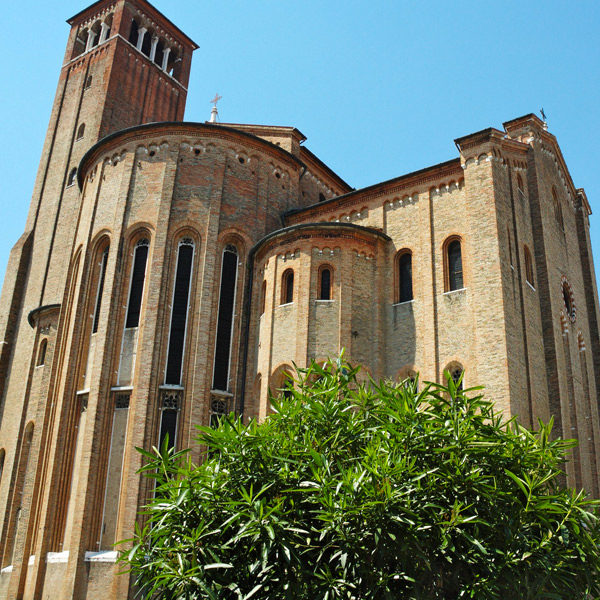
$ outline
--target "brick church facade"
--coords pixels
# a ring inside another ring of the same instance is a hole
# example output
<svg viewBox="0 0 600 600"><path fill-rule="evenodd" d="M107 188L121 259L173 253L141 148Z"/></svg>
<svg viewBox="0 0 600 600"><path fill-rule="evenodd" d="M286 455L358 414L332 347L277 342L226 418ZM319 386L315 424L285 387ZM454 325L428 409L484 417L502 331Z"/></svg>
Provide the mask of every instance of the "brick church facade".
<svg viewBox="0 0 600 600"><path fill-rule="evenodd" d="M118 574L113 543L131 536L139 508L152 494L151 484L136 473L142 462L136 446L151 448L167 435L177 448L194 447L195 427L231 410L259 420L268 413L268 390L278 388L291 367L346 352L349 361L363 365L363 375L398 380L418 372L423 380L442 381L446 370L457 378L464 369L466 386L482 384L501 409L529 426L553 416L557 434L580 441L566 470L568 482L598 496L600 349L598 298L589 235L590 208L584 191L575 187L555 138L534 114L456 139L458 155L449 161L355 191L303 145L305 138L295 127L182 122L194 42L145 0L100 0L67 21L71 28L25 231L11 252L0 304L0 598L126 598L131 592L128 576Z"/></svg>

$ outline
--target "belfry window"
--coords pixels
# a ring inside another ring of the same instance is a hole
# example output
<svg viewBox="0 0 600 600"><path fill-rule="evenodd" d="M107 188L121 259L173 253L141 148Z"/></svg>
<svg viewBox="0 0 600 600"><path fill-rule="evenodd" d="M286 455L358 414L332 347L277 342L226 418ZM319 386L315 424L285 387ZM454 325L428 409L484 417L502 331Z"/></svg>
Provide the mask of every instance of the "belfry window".
<svg viewBox="0 0 600 600"><path fill-rule="evenodd" d="M136 46L138 40L139 30L139 26L136 20L132 20L130 32L128 40L132 45Z"/></svg>
<svg viewBox="0 0 600 600"><path fill-rule="evenodd" d="M133 266L132 270L125 328L129 328L138 327L143 293L145 276L149 245L149 240L144 238L137 243L134 250Z"/></svg>
<svg viewBox="0 0 600 600"><path fill-rule="evenodd" d="M460 239L455 237L446 242L445 261L446 272L445 291L453 291L463 289L464 285L463 274L462 256L461 243Z"/></svg>
<svg viewBox="0 0 600 600"><path fill-rule="evenodd" d="M294 273L293 269L288 269L283 273L282 278L281 304L293 303L294 287Z"/></svg>
<svg viewBox="0 0 600 600"><path fill-rule="evenodd" d="M100 270L98 278L98 286L97 290L92 331L93 334L97 333L100 315L101 306L103 289L104 285L107 261L108 258L109 246L103 252L100 266Z"/></svg>
<svg viewBox="0 0 600 600"><path fill-rule="evenodd" d="M319 273L319 300L332 300L332 271L329 266L325 266L320 268Z"/></svg>
<svg viewBox="0 0 600 600"><path fill-rule="evenodd" d="M185 238L180 241L178 251L171 312L171 317L165 378L165 383L171 385L181 385L183 360L190 290L194 251L194 241L189 238Z"/></svg>
<svg viewBox="0 0 600 600"><path fill-rule="evenodd" d="M401 303L413 300L412 269L412 253L408 250L400 251L397 260L398 295L398 302Z"/></svg>
<svg viewBox="0 0 600 600"><path fill-rule="evenodd" d="M233 330L234 315L237 281L238 259L238 251L236 247L230 244L225 247L222 257L222 261L216 339L212 390L228 391L231 353L231 342Z"/></svg>

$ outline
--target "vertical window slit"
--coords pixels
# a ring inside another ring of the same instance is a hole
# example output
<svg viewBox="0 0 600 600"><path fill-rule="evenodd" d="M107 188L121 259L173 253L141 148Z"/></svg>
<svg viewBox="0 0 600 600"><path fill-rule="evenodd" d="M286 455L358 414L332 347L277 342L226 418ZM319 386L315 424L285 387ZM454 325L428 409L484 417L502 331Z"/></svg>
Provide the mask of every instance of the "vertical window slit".
<svg viewBox="0 0 600 600"><path fill-rule="evenodd" d="M448 270L448 291L452 291L461 289L464 287L463 282L463 272L462 261L461 244L459 240L454 240L448 244L447 250Z"/></svg>
<svg viewBox="0 0 600 600"><path fill-rule="evenodd" d="M398 264L399 292L399 303L410 301L413 299L412 272L412 256L410 252L405 252L399 257Z"/></svg>
<svg viewBox="0 0 600 600"><path fill-rule="evenodd" d="M94 314L92 333L96 333L98 329L103 291L105 276L109 247L107 247L103 252L99 275L98 286Z"/></svg>
<svg viewBox="0 0 600 600"><path fill-rule="evenodd" d="M131 328L139 326L139 321L144 285L148 253L149 243L148 239L142 239L137 243L135 248L127 312L125 328Z"/></svg>
<svg viewBox="0 0 600 600"><path fill-rule="evenodd" d="M328 267L321 269L320 278L320 300L331 300L331 271Z"/></svg>
<svg viewBox="0 0 600 600"><path fill-rule="evenodd" d="M182 368L190 288L194 249L194 242L188 238L184 238L179 245L172 305L171 319L167 357L165 384L181 385Z"/></svg>
<svg viewBox="0 0 600 600"><path fill-rule="evenodd" d="M238 252L236 247L228 244L223 253L217 324L217 329L212 390L228 391L231 349L231 340L233 329L237 277L238 257Z"/></svg>

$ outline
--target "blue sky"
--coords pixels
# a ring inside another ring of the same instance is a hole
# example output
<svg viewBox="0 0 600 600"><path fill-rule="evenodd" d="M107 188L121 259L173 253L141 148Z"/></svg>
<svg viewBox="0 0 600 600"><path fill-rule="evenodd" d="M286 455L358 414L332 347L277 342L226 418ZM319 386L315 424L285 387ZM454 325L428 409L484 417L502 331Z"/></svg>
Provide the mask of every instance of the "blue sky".
<svg viewBox="0 0 600 600"><path fill-rule="evenodd" d="M592 207L591 228L597 271L600 266L600 185L594 171L598 168L600 24L600 3L588 1L573 2L481 2L329 1L305 0L301 2L263 0L251 2L188 0L156 0L154 4L201 46L194 56L185 120L202 122L210 117L210 100L216 92L223 96L219 109L221 121L295 126L308 137L306 145L353 186L359 188L456 157L454 139L490 126L502 129L502 122L544 108L551 133L556 135L576 186L585 188ZM0 164L0 280L4 275L10 249L23 231L69 28L65 20L89 5L75 0L52 2L34 0L26 4L3 3L0 48L5 81L0 96L0 141L4 150Z"/></svg>

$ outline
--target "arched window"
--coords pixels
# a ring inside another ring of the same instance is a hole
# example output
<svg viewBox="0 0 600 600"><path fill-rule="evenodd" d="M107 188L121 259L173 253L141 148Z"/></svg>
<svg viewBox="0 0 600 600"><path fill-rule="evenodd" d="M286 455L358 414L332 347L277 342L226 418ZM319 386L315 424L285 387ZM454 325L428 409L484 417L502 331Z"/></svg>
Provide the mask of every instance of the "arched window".
<svg viewBox="0 0 600 600"><path fill-rule="evenodd" d="M281 304L293 303L294 287L294 273L293 269L288 269L284 271L282 277Z"/></svg>
<svg viewBox="0 0 600 600"><path fill-rule="evenodd" d="M76 137L76 141L83 139L85 132L85 123L81 123L77 131Z"/></svg>
<svg viewBox="0 0 600 600"><path fill-rule="evenodd" d="M77 168L75 166L70 172L67 181L67 187L69 187L75 184L77 172Z"/></svg>
<svg viewBox="0 0 600 600"><path fill-rule="evenodd" d="M410 250L401 250L397 256L397 263L396 267L397 271L397 302L401 303L413 300L412 269L412 255Z"/></svg>
<svg viewBox="0 0 600 600"><path fill-rule="evenodd" d="M552 191L553 200L554 216L556 221L562 230L564 230L564 225L562 212L562 208L555 189L553 186Z"/></svg>
<svg viewBox="0 0 600 600"><path fill-rule="evenodd" d="M172 385L181 385L183 361L189 300L195 244L191 238L184 238L179 242L171 308L171 317L165 377L165 383Z"/></svg>
<svg viewBox="0 0 600 600"><path fill-rule="evenodd" d="M525 198L525 194L523 181L520 175L517 175L517 185L518 193L520 198L523 199Z"/></svg>
<svg viewBox="0 0 600 600"><path fill-rule="evenodd" d="M149 239L143 238L137 242L134 250L133 265L131 277L125 328L129 328L138 327L143 293L146 269L149 244Z"/></svg>
<svg viewBox="0 0 600 600"><path fill-rule="evenodd" d="M445 246L445 291L450 291L459 290L464 288L463 271L462 259L461 240L457 237L452 237L447 240Z"/></svg>
<svg viewBox="0 0 600 600"><path fill-rule="evenodd" d="M293 395L294 381L292 375L292 368L288 365L282 365L274 372L271 378L271 393L276 397L282 397L286 399L291 399Z"/></svg>
<svg viewBox="0 0 600 600"><path fill-rule="evenodd" d="M96 293L96 297L92 331L93 334L97 333L99 323L102 299L103 289L104 285L107 261L108 260L109 246L106 246L103 252L99 267L100 267L98 278L98 285Z"/></svg>
<svg viewBox="0 0 600 600"><path fill-rule="evenodd" d="M323 193L319 193L319 202L324 202L326 199L325 195Z"/></svg>
<svg viewBox="0 0 600 600"><path fill-rule="evenodd" d="M534 287L535 287L534 277L533 264L531 254L528 247L525 244L524 249L524 257L525 269L526 281Z"/></svg>
<svg viewBox="0 0 600 600"><path fill-rule="evenodd" d="M89 75L86 79L84 87L85 90L89 89L92 85L93 78L92 75Z"/></svg>
<svg viewBox="0 0 600 600"><path fill-rule="evenodd" d="M47 345L48 341L45 337L41 342L39 346L38 355L37 366L41 366L45 364Z"/></svg>
<svg viewBox="0 0 600 600"><path fill-rule="evenodd" d="M321 300L332 300L332 269L327 265L320 267L319 272L319 281L318 298Z"/></svg>
<svg viewBox="0 0 600 600"><path fill-rule="evenodd" d="M410 386L414 387L415 391L418 391L418 374L411 365L402 368L398 375L398 381L406 387Z"/></svg>
<svg viewBox="0 0 600 600"><path fill-rule="evenodd" d="M452 380L459 390L464 390L463 381L463 376L464 370L461 364L456 362L453 362L448 365L445 370L450 376Z"/></svg>
<svg viewBox="0 0 600 600"><path fill-rule="evenodd" d="M260 315L262 315L265 313L266 301L266 288L267 284L266 280L263 280L261 288L260 307Z"/></svg>
<svg viewBox="0 0 600 600"><path fill-rule="evenodd" d="M233 244L228 244L223 251L222 260L220 289L213 374L212 390L229 391L230 386L229 381L231 355L231 345L233 332L239 256L238 249Z"/></svg>

